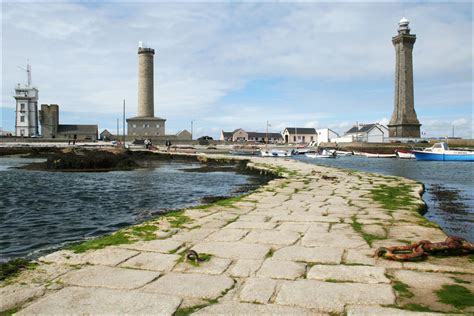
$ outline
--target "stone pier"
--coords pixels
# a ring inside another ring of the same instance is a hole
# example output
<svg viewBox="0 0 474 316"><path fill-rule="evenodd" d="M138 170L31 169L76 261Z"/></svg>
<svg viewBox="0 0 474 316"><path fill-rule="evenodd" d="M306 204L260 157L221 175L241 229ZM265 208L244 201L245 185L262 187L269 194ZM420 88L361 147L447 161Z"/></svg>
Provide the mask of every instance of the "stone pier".
<svg viewBox="0 0 474 316"><path fill-rule="evenodd" d="M373 257L376 247L406 244L424 239L440 242L447 237L438 227L417 213L424 205L421 199L422 185L410 180L318 166L287 159L251 158L248 167L282 175L251 194L202 207L183 210L119 232L121 238L104 238L102 243L89 242L72 250L63 250L40 258L36 267L7 280L0 289L0 310L14 312L20 315L35 314L142 314L184 315L189 314L287 314L298 315L345 314L349 315L418 314L424 315L451 312L472 313L473 270L472 257L431 257L419 262L401 263ZM197 263L184 257L189 248L198 252L204 260ZM455 291L468 291L464 304L448 298ZM215 157L202 155L200 159L231 159L224 156ZM101 248L109 241L111 245Z"/></svg>

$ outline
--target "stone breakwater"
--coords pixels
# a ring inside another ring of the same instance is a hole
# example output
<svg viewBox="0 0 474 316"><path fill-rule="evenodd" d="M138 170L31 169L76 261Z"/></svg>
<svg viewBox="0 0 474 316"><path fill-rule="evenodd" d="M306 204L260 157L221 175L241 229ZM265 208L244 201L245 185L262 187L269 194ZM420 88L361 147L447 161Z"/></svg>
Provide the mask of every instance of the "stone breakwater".
<svg viewBox="0 0 474 316"><path fill-rule="evenodd" d="M473 269L472 257L428 257L425 261L402 263L373 258L376 247L405 244L425 239L442 242L447 236L436 226L418 214L424 205L420 195L423 189L421 184L405 179L311 165L296 161L280 159L251 158L246 167L278 174L283 177L271 181L251 194L173 213L118 232L113 235L89 241L70 250L63 250L43 257L29 269L4 281L0 288L0 310L22 314L177 314L348 314L352 315L454 312L472 313ZM184 258L189 248L199 253L204 261L196 262ZM199 160L229 160L227 156L198 156Z"/></svg>

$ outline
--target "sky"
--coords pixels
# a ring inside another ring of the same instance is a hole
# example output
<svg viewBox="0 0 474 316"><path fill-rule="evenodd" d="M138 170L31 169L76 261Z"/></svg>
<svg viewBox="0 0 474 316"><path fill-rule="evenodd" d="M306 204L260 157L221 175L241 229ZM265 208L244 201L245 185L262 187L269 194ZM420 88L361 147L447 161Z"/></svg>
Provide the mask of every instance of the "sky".
<svg viewBox="0 0 474 316"><path fill-rule="evenodd" d="M473 138L473 6L470 1L450 2L416 1L390 2L236 2L80 1L16 2L3 1L1 11L1 87L0 129L13 131L15 118L13 93L16 83L27 83L25 69L28 60L32 68L33 83L39 90L40 104L59 104L61 124L98 124L100 130L107 128L115 134L117 117L122 119L122 103L125 98L127 118L135 116L137 108L138 41L143 41L147 46L155 49L155 116L166 118L166 134L174 134L183 129L190 129L193 120L195 138L206 134L218 138L222 130L231 131L239 127L249 131L265 131L268 120L270 132L280 132L288 126L327 128L343 133L356 123L388 123L393 110L395 53L391 38L397 34L398 22L404 15L409 21L412 32L418 36L413 50L415 107L425 137L438 137L453 136Z"/></svg>

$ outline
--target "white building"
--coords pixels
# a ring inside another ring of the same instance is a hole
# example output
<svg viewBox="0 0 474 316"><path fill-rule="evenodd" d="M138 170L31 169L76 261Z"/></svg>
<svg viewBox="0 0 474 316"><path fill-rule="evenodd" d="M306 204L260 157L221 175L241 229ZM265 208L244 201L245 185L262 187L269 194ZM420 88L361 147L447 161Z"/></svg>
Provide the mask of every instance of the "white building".
<svg viewBox="0 0 474 316"><path fill-rule="evenodd" d="M352 139L352 142L382 143L388 138L389 132L388 128L378 123L372 124L366 124L354 125L351 129L346 132L344 136L339 139L334 140L337 142L348 142L343 140L347 140Z"/></svg>
<svg viewBox="0 0 474 316"><path fill-rule="evenodd" d="M317 140L318 144L323 143L333 142L334 140L335 139L339 137L339 134L328 128L324 128L326 129L318 129L316 130L317 136Z"/></svg>
<svg viewBox="0 0 474 316"><path fill-rule="evenodd" d="M18 84L16 88L14 97L16 101L16 112L15 135L28 137L39 134L38 129L38 89L31 86L31 66L27 64L28 84L25 86Z"/></svg>

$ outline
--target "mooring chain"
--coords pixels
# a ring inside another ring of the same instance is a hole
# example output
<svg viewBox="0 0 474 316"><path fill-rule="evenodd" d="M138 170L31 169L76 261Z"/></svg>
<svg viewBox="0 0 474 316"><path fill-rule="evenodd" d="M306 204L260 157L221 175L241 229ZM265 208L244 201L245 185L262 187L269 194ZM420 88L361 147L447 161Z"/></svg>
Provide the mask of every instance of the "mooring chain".
<svg viewBox="0 0 474 316"><path fill-rule="evenodd" d="M433 243L427 240L423 240L419 242L404 246L382 247L378 248L375 253L375 256L397 261L403 261L418 260L430 254L439 253L450 255L462 255L474 253L474 244L467 241L466 239L458 237L449 237L443 242Z"/></svg>
<svg viewBox="0 0 474 316"><path fill-rule="evenodd" d="M188 260L193 261L197 264L200 260L201 262L201 258L199 258L199 255L196 251L192 250L187 250L185 257L185 263Z"/></svg>

